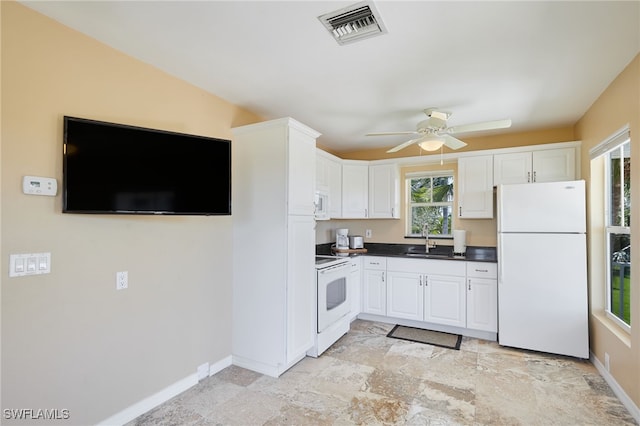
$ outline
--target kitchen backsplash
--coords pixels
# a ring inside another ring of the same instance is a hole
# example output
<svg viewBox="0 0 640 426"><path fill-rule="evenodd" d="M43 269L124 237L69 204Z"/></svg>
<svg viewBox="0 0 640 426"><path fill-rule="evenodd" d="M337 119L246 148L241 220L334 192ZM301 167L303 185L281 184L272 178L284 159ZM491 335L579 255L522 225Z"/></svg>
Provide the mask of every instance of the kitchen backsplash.
<svg viewBox="0 0 640 426"><path fill-rule="evenodd" d="M364 242L389 243L414 244L421 239L411 238L405 238L404 221L395 219L379 219L337 220L317 221L316 228L316 243L321 244L335 242L335 229L348 228L350 235L360 235L365 237ZM495 219L478 219L458 220L454 229L463 229L467 231L466 235L467 245L472 246L484 246L495 247L497 239L497 223ZM434 239L438 245L453 245L453 239ZM366 238L366 230L371 230L371 238Z"/></svg>

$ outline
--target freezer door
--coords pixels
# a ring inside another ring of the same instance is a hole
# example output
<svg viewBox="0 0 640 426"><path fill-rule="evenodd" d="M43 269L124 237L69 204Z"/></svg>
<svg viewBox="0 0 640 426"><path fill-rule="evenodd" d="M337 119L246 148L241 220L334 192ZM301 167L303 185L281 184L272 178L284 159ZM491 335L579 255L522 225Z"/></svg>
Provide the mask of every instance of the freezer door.
<svg viewBox="0 0 640 426"><path fill-rule="evenodd" d="M581 180L575 181L544 183L497 185L497 200L498 232L560 232L564 233L585 232L586 226L585 182Z"/></svg>
<svg viewBox="0 0 640 426"><path fill-rule="evenodd" d="M499 275L498 285L499 341L501 345L584 358L589 358L588 335L588 312L586 266L586 239L584 234L499 234Z"/></svg>

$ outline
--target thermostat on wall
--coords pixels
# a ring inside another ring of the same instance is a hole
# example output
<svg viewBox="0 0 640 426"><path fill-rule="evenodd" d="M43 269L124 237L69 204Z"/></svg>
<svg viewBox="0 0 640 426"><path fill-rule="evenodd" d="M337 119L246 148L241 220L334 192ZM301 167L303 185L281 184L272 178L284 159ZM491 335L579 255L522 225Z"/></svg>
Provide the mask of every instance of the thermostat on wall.
<svg viewBox="0 0 640 426"><path fill-rule="evenodd" d="M23 193L31 195L40 195L55 196L57 193L57 183L56 179L43 177L29 176L23 176Z"/></svg>

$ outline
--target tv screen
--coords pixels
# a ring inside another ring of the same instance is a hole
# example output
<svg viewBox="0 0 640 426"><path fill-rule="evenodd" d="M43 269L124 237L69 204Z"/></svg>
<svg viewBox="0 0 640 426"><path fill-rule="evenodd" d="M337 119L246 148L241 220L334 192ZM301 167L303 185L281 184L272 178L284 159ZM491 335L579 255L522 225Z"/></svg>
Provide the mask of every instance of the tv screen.
<svg viewBox="0 0 640 426"><path fill-rule="evenodd" d="M204 215L231 215L231 144L229 140L198 136L64 116L63 194L63 212L72 213Z"/></svg>

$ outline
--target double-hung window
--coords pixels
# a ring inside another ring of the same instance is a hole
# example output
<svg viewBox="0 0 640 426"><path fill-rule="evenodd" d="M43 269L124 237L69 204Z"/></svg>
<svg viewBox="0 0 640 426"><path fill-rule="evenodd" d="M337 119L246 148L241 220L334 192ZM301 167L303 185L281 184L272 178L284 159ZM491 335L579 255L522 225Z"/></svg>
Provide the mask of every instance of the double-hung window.
<svg viewBox="0 0 640 426"><path fill-rule="evenodd" d="M630 304L631 242L630 213L631 209L631 201L630 192L631 186L630 135L628 129L624 129L591 150L591 158L604 157L604 174L605 180L604 189L605 249L607 277L606 290L606 303L605 310L608 316L624 329L631 330Z"/></svg>
<svg viewBox="0 0 640 426"><path fill-rule="evenodd" d="M454 190L453 183L453 171L440 171L433 173L419 173L407 175L406 181L407 195L407 228L406 232L408 236L423 236L424 225L427 226L429 235L447 236L451 234Z"/></svg>

